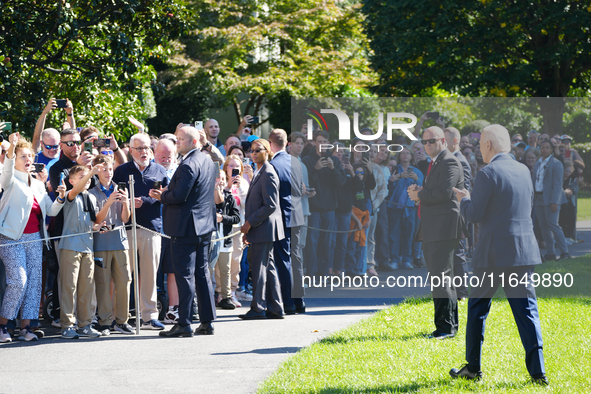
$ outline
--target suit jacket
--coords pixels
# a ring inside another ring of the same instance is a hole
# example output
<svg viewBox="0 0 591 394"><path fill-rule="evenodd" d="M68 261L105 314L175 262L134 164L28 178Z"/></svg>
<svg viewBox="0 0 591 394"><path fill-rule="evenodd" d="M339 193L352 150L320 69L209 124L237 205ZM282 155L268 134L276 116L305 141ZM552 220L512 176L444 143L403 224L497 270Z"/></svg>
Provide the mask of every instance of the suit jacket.
<svg viewBox="0 0 591 394"><path fill-rule="evenodd" d="M423 242L428 242L460 239L462 234L463 222L460 214L459 205L452 188L464 189L463 169L460 162L448 149L444 149L436 159L429 174L425 179L423 189L419 193L421 216L420 229Z"/></svg>
<svg viewBox="0 0 591 394"><path fill-rule="evenodd" d="M279 187L279 178L273 166L268 162L266 162L252 181L249 188L245 204L245 218L251 226L250 231L245 235L249 243L262 243L278 241L285 237L280 206Z"/></svg>
<svg viewBox="0 0 591 394"><path fill-rule="evenodd" d="M479 268L508 267L541 264L541 257L535 236L531 217L533 194L533 186L528 168L514 160L507 154L500 154L491 161L491 163L478 172L470 200L465 197L461 202L461 213L466 220L473 223L479 223L479 237L472 260L472 267Z"/></svg>
<svg viewBox="0 0 591 394"><path fill-rule="evenodd" d="M193 235L201 236L216 230L216 215L214 199L215 175L215 163L204 153L196 149L188 155L179 165L172 178L167 190L161 195L161 201L164 205L163 211L164 233L171 236L183 237ZM194 233L189 226L194 228Z"/></svg>
<svg viewBox="0 0 591 394"><path fill-rule="evenodd" d="M553 156L551 156L548 163L548 167L546 170L543 182L543 195L544 205L557 204L558 206L567 202L563 188L564 170L563 164ZM532 181L535 189L535 184L538 172L540 168L541 161L536 162L532 176Z"/></svg>
<svg viewBox="0 0 591 394"><path fill-rule="evenodd" d="M302 165L299 159L290 155L291 163L291 198L292 208L290 222L290 227L297 227L305 224L303 205L303 186L304 181Z"/></svg>
<svg viewBox="0 0 591 394"><path fill-rule="evenodd" d="M455 157L459 160L461 164L463 169L464 183L464 188L469 191L471 190L471 168L467 160L460 150L457 151L453 153Z"/></svg>
<svg viewBox="0 0 591 394"><path fill-rule="evenodd" d="M291 221L292 211L292 184L291 180L292 176L292 165L291 156L284 150L283 150L276 153L270 162L277 174L279 179L279 194L283 225L286 229L292 227Z"/></svg>

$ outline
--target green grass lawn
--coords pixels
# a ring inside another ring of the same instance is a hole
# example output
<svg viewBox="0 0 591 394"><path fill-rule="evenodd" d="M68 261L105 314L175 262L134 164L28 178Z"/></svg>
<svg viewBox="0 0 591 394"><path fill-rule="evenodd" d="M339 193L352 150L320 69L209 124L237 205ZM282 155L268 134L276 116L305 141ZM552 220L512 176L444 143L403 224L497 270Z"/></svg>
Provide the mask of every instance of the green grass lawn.
<svg viewBox="0 0 591 394"><path fill-rule="evenodd" d="M454 339L439 341L423 337L433 330L433 307L431 299L409 299L330 336L300 351L285 362L259 389L259 393L393 393L398 392L431 393L453 392L502 393L512 392L527 393L541 392L566 393L591 393L591 298L540 298L539 308L544 344L545 365L550 384L546 389L529 384L529 376L525 366L524 352L507 300L494 300L487 322L482 362L484 379L479 382L452 379L448 373L451 368L464 365L467 301L459 304L460 330ZM558 264L545 265L535 272L556 272L560 269L573 273L576 287L569 294L585 294L590 285L591 257L587 256ZM539 291L549 295L554 293Z"/></svg>
<svg viewBox="0 0 591 394"><path fill-rule="evenodd" d="M578 202L577 213L577 220L591 220L591 192L586 190L584 191L579 191L578 195L578 199L577 204Z"/></svg>

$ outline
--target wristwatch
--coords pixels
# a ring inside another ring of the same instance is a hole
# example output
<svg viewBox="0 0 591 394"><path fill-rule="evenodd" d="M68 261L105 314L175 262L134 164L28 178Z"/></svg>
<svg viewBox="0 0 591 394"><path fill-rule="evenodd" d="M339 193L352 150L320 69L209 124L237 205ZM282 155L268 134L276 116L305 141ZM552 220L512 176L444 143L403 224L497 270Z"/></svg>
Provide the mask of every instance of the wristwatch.
<svg viewBox="0 0 591 394"><path fill-rule="evenodd" d="M202 150L206 150L213 145L209 142L207 142L202 148Z"/></svg>

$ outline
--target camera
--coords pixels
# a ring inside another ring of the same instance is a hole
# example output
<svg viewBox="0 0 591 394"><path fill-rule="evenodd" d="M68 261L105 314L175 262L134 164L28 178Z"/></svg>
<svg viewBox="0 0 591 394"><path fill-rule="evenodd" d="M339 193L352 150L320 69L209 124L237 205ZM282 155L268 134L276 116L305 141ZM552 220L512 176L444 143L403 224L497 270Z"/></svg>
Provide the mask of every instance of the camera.
<svg viewBox="0 0 591 394"><path fill-rule="evenodd" d="M84 151L88 152L92 154L93 152L93 146L92 142L88 141L89 142L84 142Z"/></svg>
<svg viewBox="0 0 591 394"><path fill-rule="evenodd" d="M111 139L109 138L101 138L94 140L94 146L97 148L109 147L111 142Z"/></svg>
<svg viewBox="0 0 591 394"><path fill-rule="evenodd" d="M67 102L67 100L65 99L56 99L57 108L66 108Z"/></svg>
<svg viewBox="0 0 591 394"><path fill-rule="evenodd" d="M259 117L257 116L253 116L250 122L248 123L251 124L259 124Z"/></svg>
<svg viewBox="0 0 591 394"><path fill-rule="evenodd" d="M439 112L429 112L428 116L430 116L428 117L434 120L436 120L440 117Z"/></svg>
<svg viewBox="0 0 591 394"><path fill-rule="evenodd" d="M42 172L45 167L45 165L41 163L33 163L35 173Z"/></svg>

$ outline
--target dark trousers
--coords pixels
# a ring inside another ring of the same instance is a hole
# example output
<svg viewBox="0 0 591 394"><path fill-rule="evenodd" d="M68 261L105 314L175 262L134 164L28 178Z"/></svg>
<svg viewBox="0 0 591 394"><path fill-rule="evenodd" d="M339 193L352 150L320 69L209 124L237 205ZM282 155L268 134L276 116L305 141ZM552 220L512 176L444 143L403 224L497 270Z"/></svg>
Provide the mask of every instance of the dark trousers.
<svg viewBox="0 0 591 394"><path fill-rule="evenodd" d="M492 287L489 279L486 283L487 286L472 288L468 305L468 313L466 335L466 359L471 369L481 370L481 360L482 346L484 339L485 323L491 307L491 300L500 284L499 274L504 271L506 282L512 273L516 273L519 280L518 285L514 287L507 285L504 290L511 308L525 352L526 366L530 375L545 374L542 336L536 296L531 277L533 270L533 266L526 266L507 269L474 269L474 276L482 277L485 270L487 275L494 273L495 280ZM528 278L528 286L524 285L521 280L525 274Z"/></svg>
<svg viewBox="0 0 591 394"><path fill-rule="evenodd" d="M454 274L453 269L453 260L455 248L458 243L459 239L428 242L423 241L422 246L429 273L431 277L437 276L441 281L440 286L433 288L432 293L434 301L434 322L437 330L449 334L456 334L458 327L457 295L452 282ZM441 280L442 274L451 280Z"/></svg>
<svg viewBox="0 0 591 394"><path fill-rule="evenodd" d="M374 259L378 267L390 264L391 259L390 254L389 229L388 206L387 208L388 201L384 200L380 206L378 213L375 234L374 236L375 240L375 252Z"/></svg>
<svg viewBox="0 0 591 394"><path fill-rule="evenodd" d="M303 286L303 278L304 274L302 256L302 246L301 248L302 240L302 226L291 227L291 252L292 286L291 296L299 301L306 294Z"/></svg>
<svg viewBox="0 0 591 394"><path fill-rule="evenodd" d="M308 228L307 235L308 238L306 243L305 258L306 273L310 276L317 275L328 275L329 271L332 267L335 241L335 233L323 231L315 230ZM311 227L334 231L336 226L335 211L328 211L326 212L312 212L307 223Z"/></svg>
<svg viewBox="0 0 591 394"><path fill-rule="evenodd" d="M465 274L468 274L468 268L466 256L466 239L460 239L460 240L454 252L454 262L453 271L455 276L464 277ZM456 288L457 297L461 297L464 298L468 296L468 291L466 286L462 283L460 286Z"/></svg>
<svg viewBox="0 0 591 394"><path fill-rule="evenodd" d="M273 255L273 242L268 242L264 243L250 243L248 259L252 273L253 289L253 298L250 309L260 313L266 309L273 313L280 314L284 313L279 278L275 265Z"/></svg>
<svg viewBox="0 0 591 394"><path fill-rule="evenodd" d="M208 323L214 320L216 316L214 298L214 291L208 268L211 233L199 236L175 237L171 237L171 254L173 267L179 295L179 305L178 309L179 317L179 325L184 326L192 324L192 306L194 295L197 294L199 319L201 323Z"/></svg>
<svg viewBox="0 0 591 394"><path fill-rule="evenodd" d="M282 239L273 243L273 254L281 289L282 298L285 309L291 309L295 308L295 305L291 295L292 283L292 274L291 259L290 255L291 251L291 228L285 228L285 238Z"/></svg>

